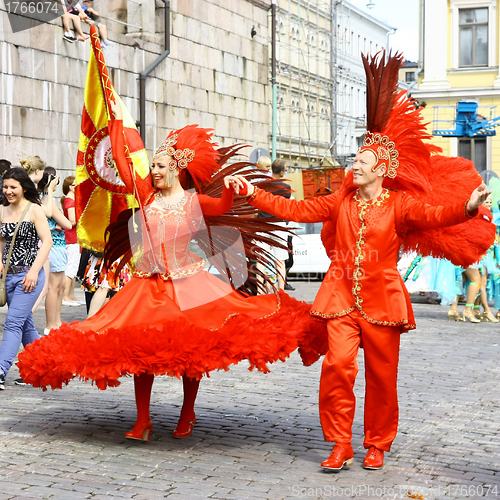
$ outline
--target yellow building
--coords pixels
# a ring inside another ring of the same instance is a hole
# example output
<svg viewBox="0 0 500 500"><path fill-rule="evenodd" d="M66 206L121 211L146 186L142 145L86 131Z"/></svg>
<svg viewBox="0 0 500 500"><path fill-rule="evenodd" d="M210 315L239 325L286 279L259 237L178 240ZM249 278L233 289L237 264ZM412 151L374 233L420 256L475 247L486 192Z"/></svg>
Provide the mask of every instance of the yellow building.
<svg viewBox="0 0 500 500"><path fill-rule="evenodd" d="M457 101L473 101L478 103L478 114L489 119L500 113L500 55L499 16L497 0L421 0L420 64L417 70L418 89L410 90L411 95L424 107L424 117L429 123L429 130L453 129ZM436 136L433 142L443 148L444 154L451 156L462 156L474 161L478 170L492 169L500 174L500 129L496 128L497 135L488 137L448 137Z"/></svg>

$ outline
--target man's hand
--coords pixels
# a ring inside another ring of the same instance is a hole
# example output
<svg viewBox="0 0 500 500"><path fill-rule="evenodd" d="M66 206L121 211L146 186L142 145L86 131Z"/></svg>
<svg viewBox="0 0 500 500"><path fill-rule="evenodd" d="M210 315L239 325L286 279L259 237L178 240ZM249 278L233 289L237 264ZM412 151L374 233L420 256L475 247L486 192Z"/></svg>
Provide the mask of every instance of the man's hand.
<svg viewBox="0 0 500 500"><path fill-rule="evenodd" d="M253 194L254 190L254 186L247 181L244 176L240 175L236 175L232 176L226 176L224 179L224 184L226 188L233 187L236 194L240 194L243 196L249 196Z"/></svg>
<svg viewBox="0 0 500 500"><path fill-rule="evenodd" d="M471 212L477 209L481 204L485 202L488 197L492 192L491 190L486 190L486 186L483 182L479 187L474 190L471 195L469 201L467 205L467 212Z"/></svg>

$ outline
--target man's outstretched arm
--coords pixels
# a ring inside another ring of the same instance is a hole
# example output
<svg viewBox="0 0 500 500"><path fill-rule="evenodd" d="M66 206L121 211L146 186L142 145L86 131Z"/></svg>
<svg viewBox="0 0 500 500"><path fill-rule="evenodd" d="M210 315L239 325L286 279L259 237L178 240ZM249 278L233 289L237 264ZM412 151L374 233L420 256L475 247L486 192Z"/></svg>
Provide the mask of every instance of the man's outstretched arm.
<svg viewBox="0 0 500 500"><path fill-rule="evenodd" d="M450 226L462 223L478 215L478 208L487 198L492 191L487 190L485 185L482 184L472 192L469 199L457 201L443 202L443 206L434 206L417 200L409 196L404 197L402 206L404 226L423 228L437 228Z"/></svg>

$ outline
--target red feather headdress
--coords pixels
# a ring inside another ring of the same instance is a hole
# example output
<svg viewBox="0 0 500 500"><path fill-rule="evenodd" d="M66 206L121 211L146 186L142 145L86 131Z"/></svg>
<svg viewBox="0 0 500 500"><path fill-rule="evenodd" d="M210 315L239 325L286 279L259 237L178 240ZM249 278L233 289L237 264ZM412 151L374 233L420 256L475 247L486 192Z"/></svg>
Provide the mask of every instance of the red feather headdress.
<svg viewBox="0 0 500 500"><path fill-rule="evenodd" d="M414 100L407 97L404 91L398 93L398 73L403 61L401 54L386 57L384 51L372 57L362 56L367 78L367 132L360 152L371 150L377 160L373 170L385 165L387 171L382 186L407 192L424 202L437 206L454 199L465 200L482 181L473 163L462 158L450 158L438 155L442 150L428 142L432 137L427 131L426 126ZM406 233L403 242L403 251L415 250L422 256L430 255L448 259L455 264L466 268L481 258L494 241L495 227L485 216L484 209L480 206L480 216L451 227L436 229L424 229L414 228ZM322 240L329 254L335 246L335 222L326 222L323 227ZM344 179L341 196L355 188L351 170Z"/></svg>
<svg viewBox="0 0 500 500"><path fill-rule="evenodd" d="M177 130L171 131L164 142L156 149L153 158L155 159L167 155L171 157L168 166L169 170L174 170L178 167L183 176L183 169L187 169L198 187L209 180L216 171L221 168L218 162L220 155L215 148L219 145L212 143L213 129L207 129L201 128L197 125L189 125Z"/></svg>
<svg viewBox="0 0 500 500"><path fill-rule="evenodd" d="M372 170L375 170L381 166L386 166L386 176L383 187L408 190L414 192L426 192L429 187L426 177L430 169L430 155L432 147L423 141L433 138L427 131L421 115L421 110L417 109L415 101L407 97L405 91L398 93L398 74L403 62L402 54L389 55L386 62L385 52L380 52L372 58L362 55L367 79L367 132L360 152L368 150L374 154L377 161Z"/></svg>

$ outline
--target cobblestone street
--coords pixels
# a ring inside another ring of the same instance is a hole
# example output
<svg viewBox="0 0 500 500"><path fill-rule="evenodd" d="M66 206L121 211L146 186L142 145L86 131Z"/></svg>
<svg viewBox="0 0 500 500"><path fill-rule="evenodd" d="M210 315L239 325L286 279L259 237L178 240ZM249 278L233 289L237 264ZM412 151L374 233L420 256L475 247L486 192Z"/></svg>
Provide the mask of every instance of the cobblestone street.
<svg viewBox="0 0 500 500"><path fill-rule="evenodd" d="M180 411L182 382L164 376L155 380L151 407L154 426L150 443L125 440L123 435L136 421L132 378L123 379L120 387L101 391L89 383L74 381L62 390L48 391L14 385L17 368L9 373L0 411L0 500L42 499L61 500L132 498L138 500L173 499L272 499L349 497L360 498L420 498L426 500L452 498L500 498L500 374L499 361L500 327L496 325L447 322L445 306L414 304L419 329L402 336L399 383L400 407L400 431L381 471L363 470L363 369L362 350L357 387L358 405L354 428L354 465L338 473L324 473L319 466L331 450L323 440L318 415L318 386L321 363L305 368L296 353L287 362L272 366L271 374L250 373L244 364L202 380L196 407L197 423L192 437L180 441L171 437ZM296 296L311 301L319 284L294 283ZM65 321L84 318L85 306L63 309ZM36 313L37 329L44 330L44 307ZM3 325L6 308L0 310L0 321Z"/></svg>

